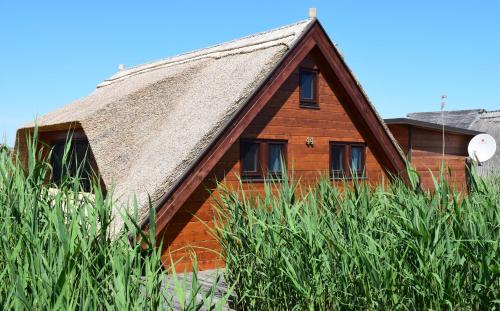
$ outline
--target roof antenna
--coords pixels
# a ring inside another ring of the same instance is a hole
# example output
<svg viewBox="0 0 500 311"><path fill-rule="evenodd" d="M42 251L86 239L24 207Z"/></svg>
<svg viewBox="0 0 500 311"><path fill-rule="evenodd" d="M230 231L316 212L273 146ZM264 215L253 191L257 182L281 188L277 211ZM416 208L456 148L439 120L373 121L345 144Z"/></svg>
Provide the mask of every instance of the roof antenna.
<svg viewBox="0 0 500 311"><path fill-rule="evenodd" d="M441 111L442 130L442 156L444 162L445 152L445 130L444 113L444 109L446 104L447 96L448 95L444 94L441 97L441 107L440 105Z"/></svg>
<svg viewBox="0 0 500 311"><path fill-rule="evenodd" d="M313 7L309 8L309 18L312 19L316 18L317 16L317 9Z"/></svg>

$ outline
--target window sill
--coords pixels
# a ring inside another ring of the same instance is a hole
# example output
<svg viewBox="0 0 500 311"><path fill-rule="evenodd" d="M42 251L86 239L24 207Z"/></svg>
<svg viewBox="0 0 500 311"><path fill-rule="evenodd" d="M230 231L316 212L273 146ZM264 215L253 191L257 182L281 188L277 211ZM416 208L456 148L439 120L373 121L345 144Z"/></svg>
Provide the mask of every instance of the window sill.
<svg viewBox="0 0 500 311"><path fill-rule="evenodd" d="M301 102L299 105L300 108L309 109L314 109L319 110L320 108L319 103L313 102Z"/></svg>
<svg viewBox="0 0 500 311"><path fill-rule="evenodd" d="M360 177L330 177L330 180L333 181L351 180L366 180L368 179L367 176L364 176Z"/></svg>
<svg viewBox="0 0 500 311"><path fill-rule="evenodd" d="M282 182L284 178L275 176L276 177L242 177L241 180L244 183L257 183L272 182L270 181L277 182Z"/></svg>

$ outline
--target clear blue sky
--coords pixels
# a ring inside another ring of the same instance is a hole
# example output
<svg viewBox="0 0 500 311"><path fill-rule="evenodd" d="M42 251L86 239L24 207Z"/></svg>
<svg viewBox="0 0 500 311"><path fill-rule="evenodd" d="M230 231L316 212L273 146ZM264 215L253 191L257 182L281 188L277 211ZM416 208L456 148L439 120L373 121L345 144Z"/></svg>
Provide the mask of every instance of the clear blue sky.
<svg viewBox="0 0 500 311"><path fill-rule="evenodd" d="M91 92L99 82L116 72L118 64L135 65L294 22L306 18L308 7L317 7L319 19L334 42L338 43L347 61L378 110L385 117L404 116L407 112L437 110L442 92L448 95L447 109L464 109L473 108L500 109L500 1L431 0L411 1L359 1L345 0L315 1L100 1L86 0L73 5L68 1L46 1L0 0L0 136L6 136L9 144L13 143L16 128L34 118Z"/></svg>

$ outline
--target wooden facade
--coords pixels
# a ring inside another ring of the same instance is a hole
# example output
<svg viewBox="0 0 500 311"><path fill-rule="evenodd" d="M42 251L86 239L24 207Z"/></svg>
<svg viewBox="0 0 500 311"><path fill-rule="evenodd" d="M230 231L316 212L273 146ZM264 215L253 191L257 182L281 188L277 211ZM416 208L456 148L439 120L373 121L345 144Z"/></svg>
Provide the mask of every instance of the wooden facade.
<svg viewBox="0 0 500 311"><path fill-rule="evenodd" d="M416 122L411 120L397 119L401 121L386 120L387 125L397 140L413 167L418 171L421 176L422 185L423 189L433 189L434 187L432 176L439 177L441 166L444 158L445 176L448 182L458 190L462 191L467 189L466 179L467 174L466 161L468 156L467 149L470 139L480 132L469 131L469 130L445 128L444 139L445 137L445 149L443 158L443 132L439 129L439 125L435 125L431 126L422 122Z"/></svg>
<svg viewBox="0 0 500 311"><path fill-rule="evenodd" d="M278 140L287 142L287 167L293 167L295 176L304 184L315 181L321 174L329 174L329 148L331 142L355 142L366 145L366 182L377 183L386 177L384 166L377 159L373 152L371 143L363 136L345 108L345 104L338 97L329 85L314 57L309 56L294 71L262 110L243 132L239 139L234 143L191 195L159 235L163 237L164 249L163 263L169 266L171 257L176 263L176 269L191 269L190 254L195 253L199 270L224 266L223 260L217 255L219 248L209 229L213 227L213 200L211 195L218 196L215 180L221 181L234 188L238 188L238 177L240 173L240 140L252 139ZM318 85L318 108L304 108L300 106L299 93L299 82L300 68L319 68ZM252 181L253 190L261 191L263 184L259 181ZM308 137L313 138L313 145L308 145L306 141Z"/></svg>
<svg viewBox="0 0 500 311"><path fill-rule="evenodd" d="M315 70L319 71L324 80L342 104L345 113L355 125L357 130L366 140L368 146L373 154L386 170L390 171L393 176L400 176L403 180L407 181L405 158L399 151L397 145L388 131L383 127L383 122L367 98L338 51L330 40L319 22L315 21L301 38L287 53L266 79L243 105L224 129L206 150L169 191L164 194L157 205L156 234L158 236L163 233L165 228L176 214L220 161L233 145L237 142L260 112L264 109L293 73L297 72L308 56L313 59L316 66ZM150 230L147 217L141 225L144 230ZM342 131L341 127L336 129L332 128L336 131Z"/></svg>

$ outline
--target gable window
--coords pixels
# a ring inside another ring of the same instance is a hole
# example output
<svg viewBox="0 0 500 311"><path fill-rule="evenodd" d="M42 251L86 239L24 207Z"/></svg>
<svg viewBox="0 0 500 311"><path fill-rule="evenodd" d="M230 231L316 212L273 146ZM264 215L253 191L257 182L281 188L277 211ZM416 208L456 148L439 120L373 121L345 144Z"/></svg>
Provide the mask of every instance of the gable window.
<svg viewBox="0 0 500 311"><path fill-rule="evenodd" d="M365 152L366 146L361 143L334 142L330 144L330 167L331 177L335 179L350 178L365 178Z"/></svg>
<svg viewBox="0 0 500 311"><path fill-rule="evenodd" d="M318 74L316 70L308 69L301 69L299 75L299 87L300 103L301 107L312 108L317 108L320 106L318 105L317 76Z"/></svg>
<svg viewBox="0 0 500 311"><path fill-rule="evenodd" d="M242 140L240 143L240 154L241 176L245 179L263 179L267 177L281 177L282 167L282 163L286 163L286 141L272 140Z"/></svg>
<svg viewBox="0 0 500 311"><path fill-rule="evenodd" d="M87 140L73 140L68 151L65 160L64 157L66 140L62 141L56 141L52 143L52 149L51 164L53 169L52 174L52 182L56 184L60 185L65 177L74 177L79 176L80 180L81 190L88 193L91 189L92 165L91 166L90 149L89 144Z"/></svg>

